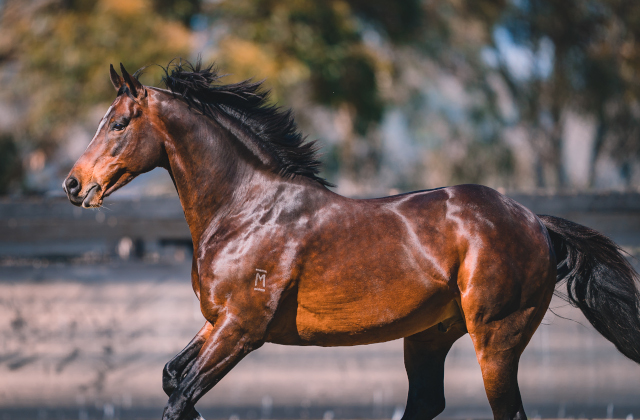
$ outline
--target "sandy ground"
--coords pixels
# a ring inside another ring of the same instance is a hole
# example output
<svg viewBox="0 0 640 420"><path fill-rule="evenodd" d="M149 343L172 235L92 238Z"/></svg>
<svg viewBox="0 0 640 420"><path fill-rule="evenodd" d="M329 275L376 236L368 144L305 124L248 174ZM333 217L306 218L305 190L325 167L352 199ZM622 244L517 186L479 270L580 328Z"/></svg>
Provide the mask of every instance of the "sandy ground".
<svg viewBox="0 0 640 420"><path fill-rule="evenodd" d="M190 340L204 322L188 280L190 264L109 263L100 265L54 265L35 267L0 267L0 417L4 420L16 418L79 418L158 417L166 400L161 388L162 366ZM268 344L251 354L197 404L205 415L220 418L283 418L363 418L399 417L405 404L407 383L403 365L401 340L375 345L345 348L288 347ZM522 357L519 376L525 407L530 417L640 417L640 367L622 356L604 339L589 326L580 313L558 301L553 301L554 313L574 320L564 320L550 311ZM447 360L445 375L447 407L444 417L491 417L479 368L469 337L465 336L453 348Z"/></svg>

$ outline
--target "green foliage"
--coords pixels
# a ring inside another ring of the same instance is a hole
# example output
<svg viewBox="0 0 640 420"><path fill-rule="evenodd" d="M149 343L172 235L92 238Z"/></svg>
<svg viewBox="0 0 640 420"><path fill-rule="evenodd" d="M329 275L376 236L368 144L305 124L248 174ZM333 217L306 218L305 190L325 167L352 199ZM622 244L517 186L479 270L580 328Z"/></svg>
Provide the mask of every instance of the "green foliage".
<svg viewBox="0 0 640 420"><path fill-rule="evenodd" d="M348 1L336 0L319 2L311 0L228 0L204 10L213 18L212 25L228 24L229 36L223 43L221 51L216 56L229 72L246 77L266 77L274 85L277 95L282 95L290 86L302 82L309 82L313 100L321 104L336 108L346 104L355 111L355 129L363 135L371 123L380 121L384 107L377 78L384 61L375 50L363 40L366 31L378 31L387 35L392 41L408 42L419 27L421 18L419 1L413 0L402 2L368 1L356 0ZM246 48L224 47L230 44L238 46L235 37L266 53L246 56Z"/></svg>
<svg viewBox="0 0 640 420"><path fill-rule="evenodd" d="M201 6L201 0L153 0L153 9L166 18L170 20L179 20L186 26L190 25L192 17L200 12Z"/></svg>
<svg viewBox="0 0 640 420"><path fill-rule="evenodd" d="M165 63L173 57L189 54L190 33L181 23L163 18L145 0L119 0L105 1L70 0L57 2L49 2L40 7L32 2L8 1L2 16L2 38L9 41L2 43L4 60L19 69L13 78L8 96L15 100L28 100L28 111L22 121L22 137L33 139L36 145L58 143L64 139L70 125L81 122L93 105L106 102L115 95L108 76L108 64L122 62L131 70L156 62ZM169 2L165 2L165 9L170 10Z"/></svg>

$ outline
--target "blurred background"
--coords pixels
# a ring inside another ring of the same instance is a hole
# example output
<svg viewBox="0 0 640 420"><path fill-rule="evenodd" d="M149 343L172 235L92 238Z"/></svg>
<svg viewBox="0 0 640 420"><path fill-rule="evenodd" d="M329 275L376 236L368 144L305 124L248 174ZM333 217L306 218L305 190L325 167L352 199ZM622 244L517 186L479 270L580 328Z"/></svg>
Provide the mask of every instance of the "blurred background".
<svg viewBox="0 0 640 420"><path fill-rule="evenodd" d="M229 82L247 78L265 79L275 102L294 109L302 131L323 144L325 174L345 194L362 195L471 182L509 190L636 189L640 186L638 123L640 116L640 4L632 1L600 0L547 1L543 0L453 0L449 1L405 0L400 2L348 0L315 2L302 0L2 0L0 23L0 192L12 195L59 192L60 181L93 134L98 122L115 95L107 74L109 64L123 62L130 71L151 64L165 65L175 57L217 62ZM160 69L151 66L141 80L147 85L159 85Z"/></svg>
<svg viewBox="0 0 640 420"><path fill-rule="evenodd" d="M537 212L563 216L607 233L633 256L640 250L640 2L616 0L402 0L0 0L0 418L76 419L159 418L166 399L160 387L162 365L188 342L204 322L189 283L191 240L169 175L160 169L141 176L93 212L72 207L62 195L61 182L85 148L115 94L108 78L108 65L122 62L130 72L150 64L140 81L160 87L161 68L175 58L216 62L229 83L248 78L265 81L274 102L293 109L301 130L322 146L323 176L336 185L336 192L353 197L369 197L470 182L488 185L511 196ZM337 349L296 348L268 345L248 357L198 404L206 418L401 418L408 389L402 361L402 341L378 345ZM557 300L524 355L520 375L525 406L530 417L574 417L627 418L640 417L640 367L624 359L574 309ZM454 346L446 367L447 410L444 418L487 418L491 416L471 342L467 336Z"/></svg>

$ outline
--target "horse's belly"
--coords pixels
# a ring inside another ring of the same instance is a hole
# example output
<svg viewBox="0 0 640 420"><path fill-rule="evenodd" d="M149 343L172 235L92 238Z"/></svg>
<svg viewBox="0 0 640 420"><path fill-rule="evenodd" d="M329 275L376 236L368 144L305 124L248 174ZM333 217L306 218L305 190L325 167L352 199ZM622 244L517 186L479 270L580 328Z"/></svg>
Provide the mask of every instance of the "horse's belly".
<svg viewBox="0 0 640 420"><path fill-rule="evenodd" d="M422 285L413 284L400 288L392 287L388 290L375 293L364 293L346 298L338 293L319 291L313 294L299 294L296 318L297 334L303 344L329 346L362 345L398 339L424 330L458 313L458 307L449 291L435 285L427 289Z"/></svg>

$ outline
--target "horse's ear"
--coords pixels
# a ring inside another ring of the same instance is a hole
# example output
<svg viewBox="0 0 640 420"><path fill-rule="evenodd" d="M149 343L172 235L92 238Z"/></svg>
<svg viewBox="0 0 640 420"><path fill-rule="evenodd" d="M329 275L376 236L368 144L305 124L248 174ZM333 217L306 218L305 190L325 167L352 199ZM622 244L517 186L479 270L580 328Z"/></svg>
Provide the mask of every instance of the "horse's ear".
<svg viewBox="0 0 640 420"><path fill-rule="evenodd" d="M114 68L112 64L110 66L110 75L111 81L116 91L119 91L120 89L124 84L125 83L123 78L121 77L123 76L118 75Z"/></svg>
<svg viewBox="0 0 640 420"><path fill-rule="evenodd" d="M123 79L133 96L136 97L146 96L146 90L143 85L139 82L137 78L132 76L127 72L122 63L120 63L121 70Z"/></svg>

